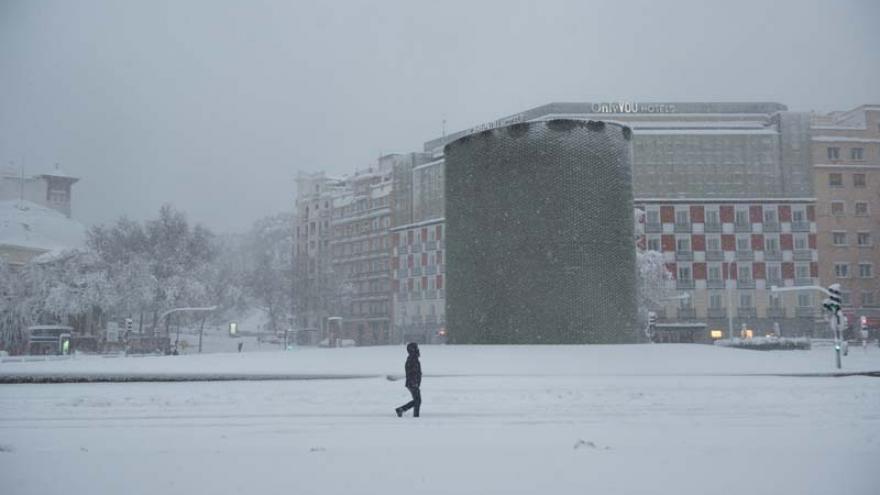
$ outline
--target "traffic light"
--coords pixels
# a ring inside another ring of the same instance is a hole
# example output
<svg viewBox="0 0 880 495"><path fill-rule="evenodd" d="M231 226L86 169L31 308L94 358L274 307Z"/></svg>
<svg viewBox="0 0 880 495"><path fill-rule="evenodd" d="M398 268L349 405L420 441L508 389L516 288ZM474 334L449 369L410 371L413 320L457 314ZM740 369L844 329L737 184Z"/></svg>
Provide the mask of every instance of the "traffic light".
<svg viewBox="0 0 880 495"><path fill-rule="evenodd" d="M868 328L867 316L863 315L860 318L860 329L865 332Z"/></svg>
<svg viewBox="0 0 880 495"><path fill-rule="evenodd" d="M657 317L657 315L654 311L649 311L647 315L648 315L647 326L645 330L646 337L650 340L654 340Z"/></svg>
<svg viewBox="0 0 880 495"><path fill-rule="evenodd" d="M133 326L133 319L131 318L126 318L125 320L125 324L126 330L132 330Z"/></svg>
<svg viewBox="0 0 880 495"><path fill-rule="evenodd" d="M831 295L823 301L823 308L833 316L837 317L840 313L841 307L841 299L840 284L833 284L829 286L828 291Z"/></svg>

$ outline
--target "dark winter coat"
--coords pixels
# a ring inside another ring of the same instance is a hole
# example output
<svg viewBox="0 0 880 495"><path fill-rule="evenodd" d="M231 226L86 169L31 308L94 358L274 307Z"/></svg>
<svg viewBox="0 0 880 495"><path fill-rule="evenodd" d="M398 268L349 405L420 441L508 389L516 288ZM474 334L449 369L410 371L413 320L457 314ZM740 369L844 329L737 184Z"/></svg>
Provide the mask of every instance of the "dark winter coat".
<svg viewBox="0 0 880 495"><path fill-rule="evenodd" d="M419 359L420 353L416 343L410 343L407 345L408 357L405 364L406 382L405 384L407 388L419 388L420 386L422 374Z"/></svg>

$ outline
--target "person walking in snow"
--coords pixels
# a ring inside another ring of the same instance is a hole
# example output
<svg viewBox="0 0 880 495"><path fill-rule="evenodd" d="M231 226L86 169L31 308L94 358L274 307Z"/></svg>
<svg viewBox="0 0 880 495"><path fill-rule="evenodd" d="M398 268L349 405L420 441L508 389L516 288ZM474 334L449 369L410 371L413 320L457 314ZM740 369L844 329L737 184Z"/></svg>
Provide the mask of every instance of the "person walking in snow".
<svg viewBox="0 0 880 495"><path fill-rule="evenodd" d="M405 385L412 395L412 400L406 404L395 409L397 416L402 417L403 413L412 408L414 411L413 417L419 417L420 413L421 398L420 391L420 384L422 375L419 358L420 354L417 343L412 342L407 345L408 356L405 365L406 380Z"/></svg>

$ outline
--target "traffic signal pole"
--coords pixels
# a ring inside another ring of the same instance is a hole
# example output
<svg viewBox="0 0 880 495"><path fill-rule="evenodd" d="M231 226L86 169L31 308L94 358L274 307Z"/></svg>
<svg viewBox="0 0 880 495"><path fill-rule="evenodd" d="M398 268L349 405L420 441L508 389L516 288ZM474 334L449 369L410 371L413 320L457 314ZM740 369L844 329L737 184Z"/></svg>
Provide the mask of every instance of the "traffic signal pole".
<svg viewBox="0 0 880 495"><path fill-rule="evenodd" d="M828 321L830 330L834 336L834 344L836 360L836 368L841 369L841 356L842 336L843 330L841 326L842 321L840 284L835 283L826 288L819 286L778 287L776 286L771 286L771 292L779 292L796 291L813 290L821 292L829 297L823 301L822 307L829 313Z"/></svg>

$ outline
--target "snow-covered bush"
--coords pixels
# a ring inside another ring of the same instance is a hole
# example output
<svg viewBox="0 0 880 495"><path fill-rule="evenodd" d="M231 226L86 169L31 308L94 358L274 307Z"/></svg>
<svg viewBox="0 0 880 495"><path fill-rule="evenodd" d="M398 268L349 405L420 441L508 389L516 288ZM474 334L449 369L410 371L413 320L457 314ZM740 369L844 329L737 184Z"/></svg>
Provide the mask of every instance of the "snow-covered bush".
<svg viewBox="0 0 880 495"><path fill-rule="evenodd" d="M809 350L811 347L811 342L809 338L784 338L769 336L771 337L757 337L749 339L742 339L738 338L730 339L723 339L715 341L715 345L726 347L730 347L757 350Z"/></svg>

